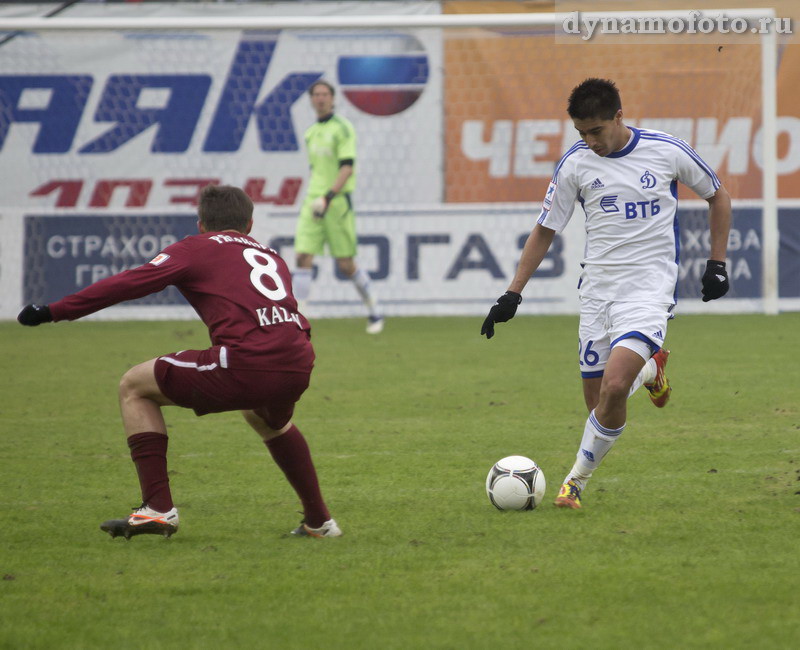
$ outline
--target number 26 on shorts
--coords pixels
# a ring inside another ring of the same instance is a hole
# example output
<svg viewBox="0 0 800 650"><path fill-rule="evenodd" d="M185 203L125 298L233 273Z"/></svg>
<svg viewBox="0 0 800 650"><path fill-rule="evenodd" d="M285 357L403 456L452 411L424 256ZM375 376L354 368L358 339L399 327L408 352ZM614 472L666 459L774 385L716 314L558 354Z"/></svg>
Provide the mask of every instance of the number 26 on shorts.
<svg viewBox="0 0 800 650"><path fill-rule="evenodd" d="M585 349L583 348L582 341L579 340L579 362L580 366L587 366L591 367L597 365L600 359L599 354L594 350L592 348L594 341L591 340L587 341Z"/></svg>

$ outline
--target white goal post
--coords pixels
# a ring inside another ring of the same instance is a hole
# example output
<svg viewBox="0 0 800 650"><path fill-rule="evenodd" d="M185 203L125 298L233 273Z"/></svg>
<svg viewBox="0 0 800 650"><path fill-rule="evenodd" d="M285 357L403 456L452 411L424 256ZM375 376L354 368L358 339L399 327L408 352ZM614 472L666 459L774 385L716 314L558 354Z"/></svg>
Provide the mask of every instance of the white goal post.
<svg viewBox="0 0 800 650"><path fill-rule="evenodd" d="M558 31L572 17L571 13L511 13L507 14L450 14L299 16L231 15L199 16L161 16L149 18L113 16L93 17L11 18L0 17L0 32L15 36L29 32L53 33L98 32L182 31L215 32L221 30L248 31L301 30L305 31L355 29L427 30L480 29L553 29L554 43L567 35ZM761 60L761 130L760 151L762 178L760 202L761 212L761 293L759 310L773 315L779 311L778 255L779 251L777 168L777 107L776 96L777 36L772 28L759 33ZM689 19L690 11L624 11L620 12L581 12L583 20L622 19ZM773 9L721 9L706 12L724 12L727 17L756 21L760 19L776 19ZM447 208L447 200L433 212L440 212ZM0 317L8 317L6 307ZM384 207L391 213L392 206L375 206ZM98 6L97 13L103 13Z"/></svg>

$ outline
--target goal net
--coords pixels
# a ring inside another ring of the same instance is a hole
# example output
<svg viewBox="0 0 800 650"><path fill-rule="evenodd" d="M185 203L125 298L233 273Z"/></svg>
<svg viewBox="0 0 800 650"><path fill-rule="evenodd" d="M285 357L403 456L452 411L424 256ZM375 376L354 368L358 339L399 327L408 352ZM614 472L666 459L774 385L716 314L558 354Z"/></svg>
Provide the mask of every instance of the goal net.
<svg viewBox="0 0 800 650"><path fill-rule="evenodd" d="M591 43L563 31L564 14L441 15L438 2L403 3L406 14L291 16L294 2L268 18L257 6L194 5L88 7L50 19L0 18L6 38L0 47L0 173L7 182L0 213L8 237L3 244L1 318L12 318L24 302L55 300L105 276L150 260L160 248L194 231L197 193L209 182L242 186L256 204L255 237L279 250L292 266L294 226L309 176L303 133L316 119L306 93L313 81L324 78L337 86L336 110L353 122L358 136L356 206L360 265L368 271L388 315L481 314L507 286L558 159L579 138L564 110L570 89L588 76L614 79L621 91L626 124L670 132L688 141L716 171L734 198L734 233L731 239L732 292L724 308L735 312L778 309L775 118L775 33L739 40L714 34L684 42L678 35L646 43L626 41L624 35ZM575 313L575 292L583 246L582 218L579 209L526 291L523 313ZM683 311L699 310L699 278L709 250L705 202L682 192L680 296ZM359 316L363 311L353 286L338 274L331 258L320 257L310 305L310 317ZM109 310L112 318L183 318L192 314L175 291ZM329 15L335 3L302 4Z"/></svg>

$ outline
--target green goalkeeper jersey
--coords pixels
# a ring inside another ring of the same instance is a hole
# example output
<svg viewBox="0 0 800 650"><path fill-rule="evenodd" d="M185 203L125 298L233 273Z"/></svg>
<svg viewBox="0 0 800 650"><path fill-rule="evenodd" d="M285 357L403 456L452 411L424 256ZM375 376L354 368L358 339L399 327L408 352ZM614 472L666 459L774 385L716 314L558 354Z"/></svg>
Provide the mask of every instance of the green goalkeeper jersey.
<svg viewBox="0 0 800 650"><path fill-rule="evenodd" d="M308 196L314 198L325 195L330 189L339 174L340 161L347 160L353 161L353 174L349 177L340 193L348 193L353 191L355 187L355 171L356 135L353 126L347 119L333 113L330 117L319 120L306 130L305 139L311 170L308 192Z"/></svg>

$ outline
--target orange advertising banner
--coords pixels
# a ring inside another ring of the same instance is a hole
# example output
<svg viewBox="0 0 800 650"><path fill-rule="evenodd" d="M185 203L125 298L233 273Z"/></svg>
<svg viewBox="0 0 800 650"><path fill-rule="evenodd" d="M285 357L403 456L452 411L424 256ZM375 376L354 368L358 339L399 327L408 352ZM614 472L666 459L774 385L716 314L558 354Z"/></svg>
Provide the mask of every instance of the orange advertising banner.
<svg viewBox="0 0 800 650"><path fill-rule="evenodd" d="M716 171L734 199L760 198L762 193L761 152L761 49L759 43L735 42L630 44L625 42L564 44L556 40L552 26L521 29L456 30L445 37L445 85L446 201L455 202L541 201L559 157L579 138L565 110L570 90L587 77L613 79L621 92L625 123L668 132L689 142ZM778 159L779 197L800 199L800 46L781 47L779 75ZM682 198L697 198L687 190Z"/></svg>

